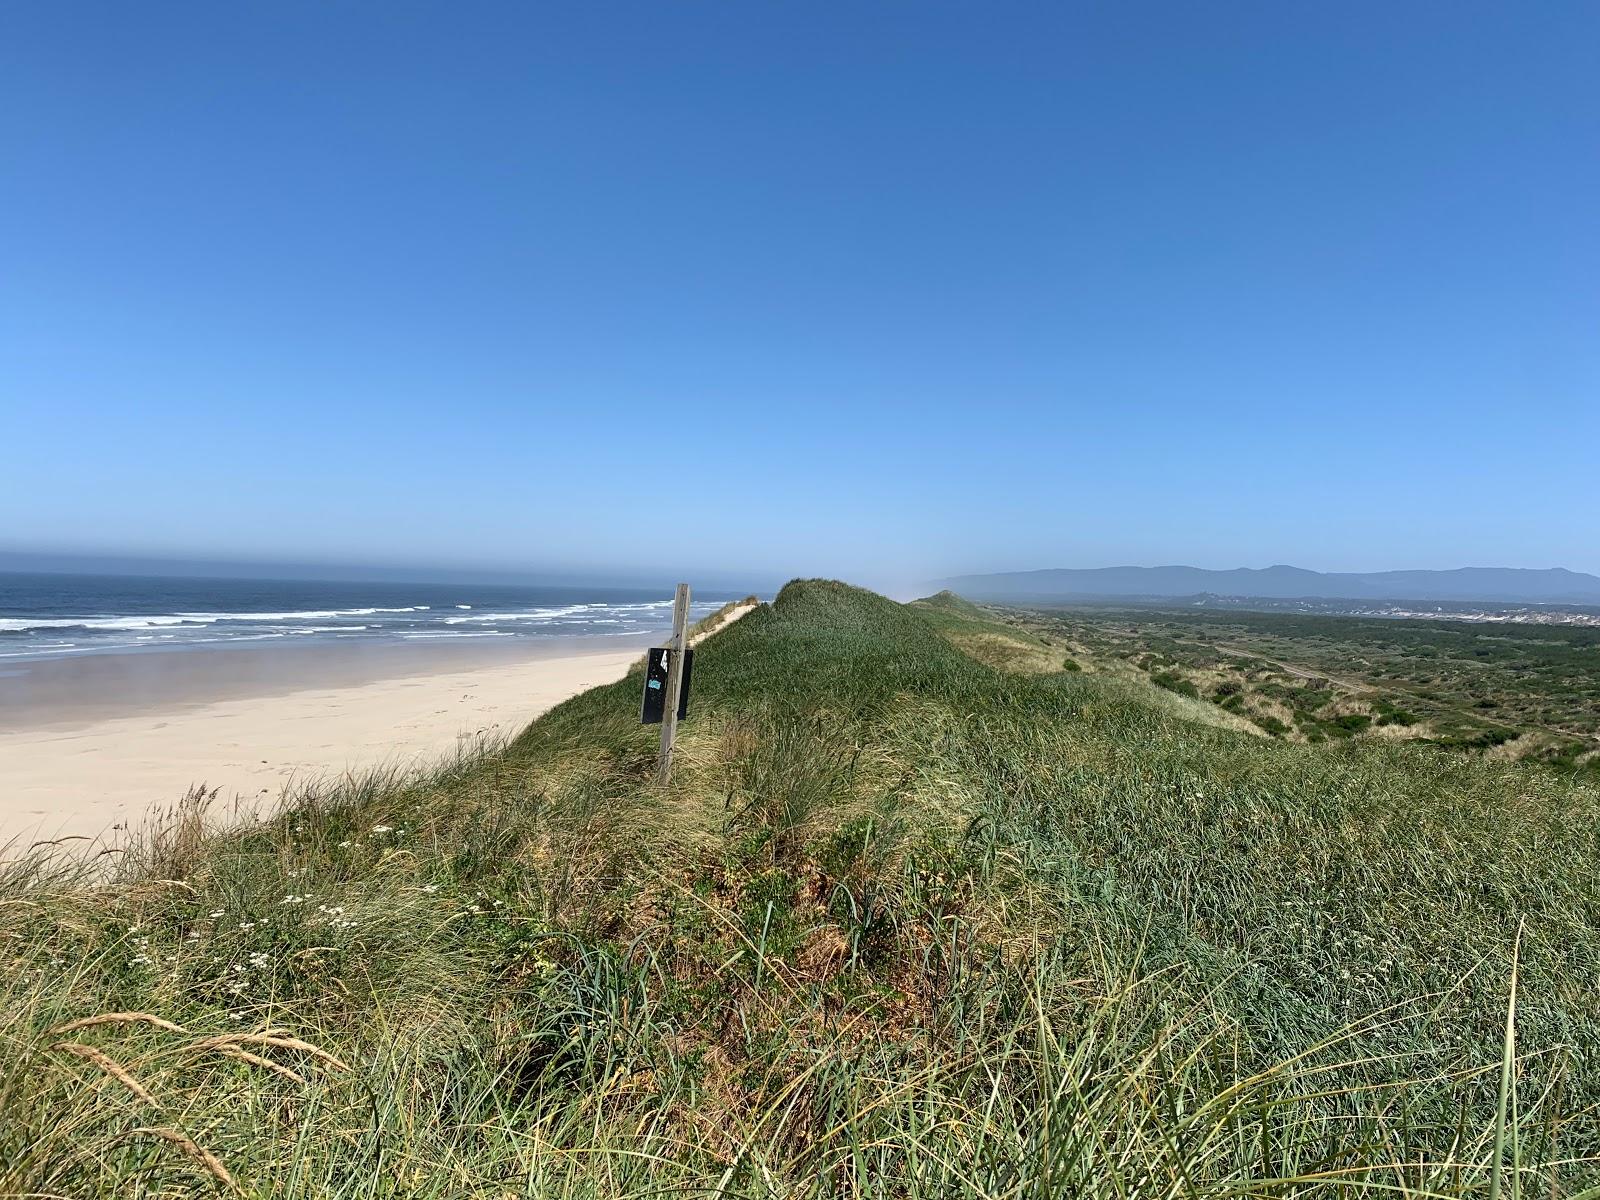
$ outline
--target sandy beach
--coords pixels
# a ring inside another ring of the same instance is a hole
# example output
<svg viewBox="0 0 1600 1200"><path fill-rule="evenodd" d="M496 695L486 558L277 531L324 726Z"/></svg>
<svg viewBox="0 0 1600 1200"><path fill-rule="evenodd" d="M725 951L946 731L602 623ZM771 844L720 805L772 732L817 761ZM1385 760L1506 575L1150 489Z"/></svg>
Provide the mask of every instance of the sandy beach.
<svg viewBox="0 0 1600 1200"><path fill-rule="evenodd" d="M269 808L287 785L321 776L382 765L421 766L479 738L506 736L572 694L621 677L648 642L632 638L530 647L366 647L261 653L249 651L97 656L10 669L0 681L0 857L42 839L103 837L123 825L138 825L150 807L173 803L195 784L221 789L221 801L237 800L245 810Z"/></svg>

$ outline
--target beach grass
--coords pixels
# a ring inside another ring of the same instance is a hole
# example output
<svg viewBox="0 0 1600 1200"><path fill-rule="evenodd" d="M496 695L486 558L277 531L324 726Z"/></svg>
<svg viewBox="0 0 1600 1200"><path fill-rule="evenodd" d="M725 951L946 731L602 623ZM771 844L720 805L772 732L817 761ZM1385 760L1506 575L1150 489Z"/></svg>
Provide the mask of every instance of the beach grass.
<svg viewBox="0 0 1600 1200"><path fill-rule="evenodd" d="M1600 793L1583 778L1399 743L1289 744L1234 727L1220 709L1134 679L1062 669L1060 650L950 599L907 606L833 582L801 581L702 643L670 788L651 786L657 730L637 725L638 674L559 705L507 745L485 747L423 778L379 774L302 791L267 823L211 829L199 794L121 852L88 859L47 847L0 869L0 1197L229 1194L266 1197L866 1197L1577 1196L1600 1183Z"/></svg>

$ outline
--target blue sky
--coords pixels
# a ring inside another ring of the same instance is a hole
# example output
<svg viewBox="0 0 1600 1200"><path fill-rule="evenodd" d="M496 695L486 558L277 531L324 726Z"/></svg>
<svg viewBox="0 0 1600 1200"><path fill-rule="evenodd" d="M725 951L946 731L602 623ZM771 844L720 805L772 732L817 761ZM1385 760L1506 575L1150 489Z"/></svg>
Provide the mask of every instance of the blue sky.
<svg viewBox="0 0 1600 1200"><path fill-rule="evenodd" d="M1494 564L1600 570L1600 71L1600 5L1281 3L1219 4L13 4L0 17L0 548L504 568L694 565L769 575L829 573L881 584L970 570L1176 562L1217 567L1283 562L1330 570Z"/></svg>

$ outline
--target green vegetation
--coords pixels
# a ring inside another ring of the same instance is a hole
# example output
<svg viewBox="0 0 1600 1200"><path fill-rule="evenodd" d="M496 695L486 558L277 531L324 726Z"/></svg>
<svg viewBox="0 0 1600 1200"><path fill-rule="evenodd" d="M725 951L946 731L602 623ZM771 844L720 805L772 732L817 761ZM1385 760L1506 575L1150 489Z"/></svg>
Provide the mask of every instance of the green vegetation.
<svg viewBox="0 0 1600 1200"><path fill-rule="evenodd" d="M1480 751L1503 747L1505 756L1539 760L1558 769L1600 771L1600 629L1593 626L1501 623L1151 608L998 610L1031 637L1052 637L1076 646L1083 658L1108 670L1139 670L1161 686L1188 694L1186 684L1273 735L1318 742L1364 733L1423 741L1451 749Z"/></svg>
<svg viewBox="0 0 1600 1200"><path fill-rule="evenodd" d="M92 865L36 855L10 867L0 888L0 1195L241 1194L254 1197L1207 1197L1329 1194L1571 1196L1600 1179L1600 1017L1592 993L1600 967L1599 793L1581 776L1469 757L1363 734L1316 746L1271 739L1220 706L1105 671L1044 669L1074 643L1016 632L949 598L905 607L839 584L803 581L704 643L672 787L649 786L656 730L635 725L637 676L562 704L506 747L424 780L375 779L303 795L267 825L206 836L195 802L96 877Z"/></svg>
<svg viewBox="0 0 1600 1200"><path fill-rule="evenodd" d="M1036 637L1022 630L1002 624L982 608L948 591L943 591L932 597L911 604L927 624L968 655L1001 670L1017 672L1049 672L1062 669L1062 656L1047 639Z"/></svg>
<svg viewBox="0 0 1600 1200"><path fill-rule="evenodd" d="M752 608L760 603L759 597L751 595L741 600L730 601L691 626L688 632L691 638L697 638L714 632L727 622L738 610Z"/></svg>
<svg viewBox="0 0 1600 1200"><path fill-rule="evenodd" d="M1198 698L1199 691L1196 685L1177 673L1169 670L1156 671L1151 677L1152 682L1158 686L1178 694Z"/></svg>

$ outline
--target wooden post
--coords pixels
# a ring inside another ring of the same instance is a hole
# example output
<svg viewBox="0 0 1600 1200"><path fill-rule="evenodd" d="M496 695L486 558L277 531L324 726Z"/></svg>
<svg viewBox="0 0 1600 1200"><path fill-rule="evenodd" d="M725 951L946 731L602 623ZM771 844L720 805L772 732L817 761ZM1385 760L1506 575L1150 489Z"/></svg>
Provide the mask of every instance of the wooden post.
<svg viewBox="0 0 1600 1200"><path fill-rule="evenodd" d="M690 604L690 586L686 583L679 583L676 588L673 615L673 633L671 641L656 782L663 787L669 780L683 678L683 665L687 648L687 621Z"/></svg>

